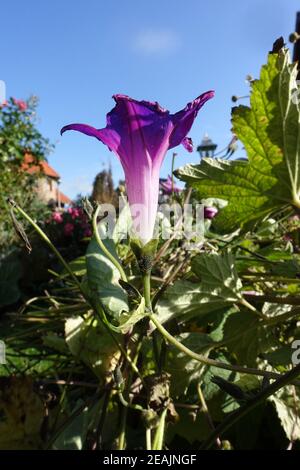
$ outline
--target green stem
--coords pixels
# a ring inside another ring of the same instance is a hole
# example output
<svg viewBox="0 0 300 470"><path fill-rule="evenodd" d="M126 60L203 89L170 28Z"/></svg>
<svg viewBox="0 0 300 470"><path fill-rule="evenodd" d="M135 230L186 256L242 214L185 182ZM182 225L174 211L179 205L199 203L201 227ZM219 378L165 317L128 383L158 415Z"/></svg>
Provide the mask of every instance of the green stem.
<svg viewBox="0 0 300 470"><path fill-rule="evenodd" d="M118 393L119 399L121 403L124 407L133 409L139 411L145 411L143 407L137 404L133 404L128 402L123 395L122 391L118 391Z"/></svg>
<svg viewBox="0 0 300 470"><path fill-rule="evenodd" d="M114 342L120 350L122 354L126 359L130 366L133 371L138 375L142 382L143 382L143 378L135 363L131 359L129 355L126 350L118 340L115 335L111 327L109 322L103 309L99 303L95 302L91 299L86 299L94 310L98 319L103 325L108 333L111 337Z"/></svg>
<svg viewBox="0 0 300 470"><path fill-rule="evenodd" d="M87 302L92 306L96 313L99 319L103 324L107 331L121 351L124 356L127 360L132 368L139 376L142 379L141 375L137 367L131 360L129 356L125 350L119 342L111 330L109 323L104 312L97 303L92 301L91 299L87 297L86 292L82 288L81 284L67 263L48 237L43 231L24 210L20 207L14 201L10 202L13 209L22 215L30 224L44 241L50 248L59 260L76 284L81 293ZM95 237L98 233L98 228L95 232ZM101 238L99 242L103 244ZM125 278L126 281L126 276L123 271ZM116 263L118 264L116 260L113 258ZM107 251L105 246L104 249ZM109 252L107 253L112 256ZM97 209L96 212L97 215Z"/></svg>
<svg viewBox="0 0 300 470"><path fill-rule="evenodd" d="M97 219L99 214L100 206L98 206L94 214L92 222L93 226L93 232L95 236L96 240L98 244L109 260L113 263L115 267L119 270L121 278L123 281L127 282L127 277L122 267L115 257L112 255L106 247L101 238L99 234L97 222Z"/></svg>
<svg viewBox="0 0 300 470"><path fill-rule="evenodd" d="M268 317L266 317L263 313L256 309L253 305L249 303L246 299L242 298L239 303L245 307L253 312L263 320L266 321L268 321Z"/></svg>
<svg viewBox="0 0 300 470"><path fill-rule="evenodd" d="M201 384L199 383L198 383L197 388L197 390L202 409L202 411L204 414L208 423L208 424L212 431L213 432L215 431L215 427L207 405L201 388ZM221 442L218 436L217 435L216 442L217 445L220 449L221 447Z"/></svg>
<svg viewBox="0 0 300 470"><path fill-rule="evenodd" d="M263 294L255 295L244 293L244 297L251 300L261 302L267 302L279 304L283 304L299 306L300 304L300 296L290 295L279 297L277 295Z"/></svg>
<svg viewBox="0 0 300 470"><path fill-rule="evenodd" d="M136 405L132 404L126 400L122 392L122 388L118 392L119 400L123 406L121 418L121 428L118 441L118 450L124 450L126 443L126 424L127 420L128 408L130 408L141 411L145 411L140 405ZM139 356L142 345L143 339L143 335L140 335L133 360L131 360L131 365L134 365L135 368L137 368L136 364ZM125 392L129 399L129 394L132 381L133 372L132 369L129 372ZM141 382L144 383L143 378L138 370L138 376L141 378Z"/></svg>
<svg viewBox="0 0 300 470"><path fill-rule="evenodd" d="M240 373L244 373L246 374L264 376L277 379L280 375L280 374L253 368L248 368L221 362L215 360L210 358L194 352L175 339L163 326L158 320L156 316L152 314L149 314L150 319L156 327L169 343L173 344L175 347L187 355L201 363L206 365L211 366Z"/></svg>
<svg viewBox="0 0 300 470"><path fill-rule="evenodd" d="M290 278L286 277L272 276L268 273L250 273L252 274L247 274L239 276L243 279L258 282L272 282L291 283L300 283L300 279L298 278Z"/></svg>
<svg viewBox="0 0 300 470"><path fill-rule="evenodd" d="M151 313L152 310L151 295L151 274L150 272L143 274L143 289L145 301L145 305L149 312L150 311Z"/></svg>
<svg viewBox="0 0 300 470"><path fill-rule="evenodd" d="M162 413L160 419L155 435L153 444L152 449L155 450L162 450L164 437L165 427L165 423L167 412L167 408L165 408Z"/></svg>
<svg viewBox="0 0 300 470"><path fill-rule="evenodd" d="M117 450L124 450L126 445L126 428L127 414L128 408L123 406L121 418L121 423L120 428L121 428L118 440L118 443Z"/></svg>
<svg viewBox="0 0 300 470"><path fill-rule="evenodd" d="M151 437L151 428L146 428L146 450L152 450Z"/></svg>
<svg viewBox="0 0 300 470"><path fill-rule="evenodd" d="M143 280L143 290L145 301L146 311L148 310L149 313L152 313L153 309L152 310L151 291L151 272L150 272L143 274L142 278ZM159 372L159 359L160 355L159 351L158 340L157 332L155 330L152 334L153 353L156 366L157 372Z"/></svg>

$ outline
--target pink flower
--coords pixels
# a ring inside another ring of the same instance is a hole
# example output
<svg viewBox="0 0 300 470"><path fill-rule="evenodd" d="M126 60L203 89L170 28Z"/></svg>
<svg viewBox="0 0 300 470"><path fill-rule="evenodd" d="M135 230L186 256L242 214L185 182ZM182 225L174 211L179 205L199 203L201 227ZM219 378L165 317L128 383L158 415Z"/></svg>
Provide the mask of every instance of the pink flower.
<svg viewBox="0 0 300 470"><path fill-rule="evenodd" d="M168 150L182 144L187 150L192 151L192 142L187 136L199 111L206 102L214 96L214 92L210 91L201 95L191 102L183 109L175 114L171 114L156 102L139 101L120 94L113 96L116 104L112 111L107 115L106 128L97 129L89 125L83 124L71 124L62 128L61 134L69 130L74 130L96 138L104 144L117 155L124 169L128 198L133 220L133 224L136 234L144 245L151 240L156 218L159 190L159 174L161 165Z"/></svg>
<svg viewBox="0 0 300 470"><path fill-rule="evenodd" d="M217 215L218 211L219 210L214 207L205 207L204 210L204 218L212 220L210 219L212 219Z"/></svg>
<svg viewBox="0 0 300 470"><path fill-rule="evenodd" d="M181 189L176 186L174 182L174 184L172 184L172 179L170 175L168 175L168 177L166 181L160 181L160 186L164 194L168 195L172 194L172 192L176 193L180 193L181 191Z"/></svg>
<svg viewBox="0 0 300 470"><path fill-rule="evenodd" d="M22 111L26 111L27 107L27 103L25 101L13 98L13 101L16 106L18 106L19 110Z"/></svg>
<svg viewBox="0 0 300 470"><path fill-rule="evenodd" d="M7 106L8 105L8 101L6 100L5 100L0 104L0 108L3 108Z"/></svg>
<svg viewBox="0 0 300 470"><path fill-rule="evenodd" d="M191 138L189 137L185 137L182 142L182 144L189 153L193 152L193 142Z"/></svg>
<svg viewBox="0 0 300 470"><path fill-rule="evenodd" d="M73 220L79 217L80 217L81 214L80 209L74 207L70 207L68 210L68 212L71 216Z"/></svg>
<svg viewBox="0 0 300 470"><path fill-rule="evenodd" d="M66 223L64 227L64 232L65 236L71 236L73 233L74 229L74 225L71 223Z"/></svg>
<svg viewBox="0 0 300 470"><path fill-rule="evenodd" d="M57 212L53 212L52 216L52 220L59 224L63 222L63 217L61 213Z"/></svg>

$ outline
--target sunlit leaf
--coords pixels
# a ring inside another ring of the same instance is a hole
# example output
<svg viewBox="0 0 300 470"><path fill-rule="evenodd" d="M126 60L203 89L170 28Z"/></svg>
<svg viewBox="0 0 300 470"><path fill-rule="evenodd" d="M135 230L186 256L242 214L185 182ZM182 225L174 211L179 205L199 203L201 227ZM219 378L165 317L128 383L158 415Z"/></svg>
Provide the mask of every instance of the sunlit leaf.
<svg viewBox="0 0 300 470"><path fill-rule="evenodd" d="M288 50L284 49L277 54L269 54L268 61L261 69L260 79L251 82L251 88L250 107L242 105L233 109L232 123L234 132L244 145L248 158L248 162L239 160L229 162L223 160L203 158L200 165L188 165L178 170L177 176L195 188L201 198L208 197L215 197L224 199L228 201L228 205L220 211L214 222L216 227L224 231L231 231L241 227L248 227L248 222L253 223L269 214L281 209L288 205L300 208L300 183L299 170L300 148L300 127L299 100L294 98L297 91L297 64L291 64Z"/></svg>

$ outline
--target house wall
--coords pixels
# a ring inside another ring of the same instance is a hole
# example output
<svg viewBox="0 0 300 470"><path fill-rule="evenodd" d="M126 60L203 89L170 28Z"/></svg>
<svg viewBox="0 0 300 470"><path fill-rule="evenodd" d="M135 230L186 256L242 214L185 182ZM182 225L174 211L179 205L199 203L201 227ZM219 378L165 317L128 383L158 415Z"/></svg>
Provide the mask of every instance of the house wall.
<svg viewBox="0 0 300 470"><path fill-rule="evenodd" d="M44 202L48 203L53 202L57 202L58 188L58 182L54 178L46 177L47 176L38 178L37 185L37 192L40 199Z"/></svg>

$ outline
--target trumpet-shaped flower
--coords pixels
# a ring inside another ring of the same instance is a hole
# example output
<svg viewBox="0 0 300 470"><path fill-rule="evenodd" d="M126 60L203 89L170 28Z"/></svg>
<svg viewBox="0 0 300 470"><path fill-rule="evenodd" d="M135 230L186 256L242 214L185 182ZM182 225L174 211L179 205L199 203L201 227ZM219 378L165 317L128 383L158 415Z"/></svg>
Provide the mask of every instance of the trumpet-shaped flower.
<svg viewBox="0 0 300 470"><path fill-rule="evenodd" d="M173 114L159 106L158 102L138 101L123 95L113 95L116 105L107 115L107 126L100 130L85 124L71 124L62 128L61 133L70 130L75 130L98 139L117 155L124 169L128 199L133 219L133 226L137 236L144 244L152 239L157 210L159 189L159 174L161 165L168 150L182 144L188 151L192 151L191 139L187 135L198 112L205 102L214 96L214 92L210 91L201 95L180 111Z"/></svg>

